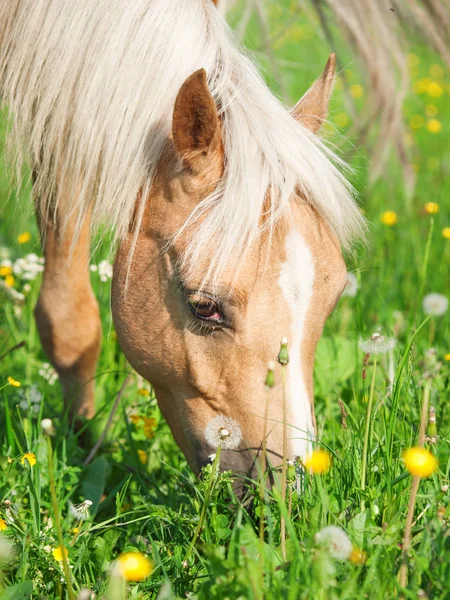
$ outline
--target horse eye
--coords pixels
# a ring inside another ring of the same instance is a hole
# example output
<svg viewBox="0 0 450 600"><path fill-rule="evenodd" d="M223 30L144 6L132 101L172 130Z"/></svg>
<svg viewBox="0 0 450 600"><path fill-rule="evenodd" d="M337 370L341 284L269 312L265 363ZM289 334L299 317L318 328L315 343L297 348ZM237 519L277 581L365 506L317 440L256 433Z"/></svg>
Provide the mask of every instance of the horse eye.
<svg viewBox="0 0 450 600"><path fill-rule="evenodd" d="M198 318L202 320L218 323L221 323L223 320L223 316L217 303L213 299L206 297L203 297L195 299L189 299L188 301L189 307L192 313Z"/></svg>

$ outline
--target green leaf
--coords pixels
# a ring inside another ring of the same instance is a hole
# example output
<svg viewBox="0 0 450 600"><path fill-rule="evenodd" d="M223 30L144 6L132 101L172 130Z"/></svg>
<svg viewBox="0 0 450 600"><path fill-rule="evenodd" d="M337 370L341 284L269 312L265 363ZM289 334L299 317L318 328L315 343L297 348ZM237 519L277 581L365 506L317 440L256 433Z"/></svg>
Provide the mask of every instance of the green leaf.
<svg viewBox="0 0 450 600"><path fill-rule="evenodd" d="M85 499L90 499L93 503L92 512L95 513L98 508L100 501L105 489L106 480L110 469L109 464L106 458L102 456L97 459L84 471L81 486L82 493Z"/></svg>
<svg viewBox="0 0 450 600"><path fill-rule="evenodd" d="M33 583L30 581L26 581L14 585L0 592L0 600L29 600L33 589Z"/></svg>

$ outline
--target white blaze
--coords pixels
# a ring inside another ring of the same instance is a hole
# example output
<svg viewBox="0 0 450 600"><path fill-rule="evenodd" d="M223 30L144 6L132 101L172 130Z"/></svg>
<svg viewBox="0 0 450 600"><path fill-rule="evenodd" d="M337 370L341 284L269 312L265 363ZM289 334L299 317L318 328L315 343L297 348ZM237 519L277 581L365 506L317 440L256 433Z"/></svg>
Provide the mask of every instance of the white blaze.
<svg viewBox="0 0 450 600"><path fill-rule="evenodd" d="M315 271L311 252L300 234L295 232L287 235L285 242L286 261L282 266L278 282L291 311L291 337L289 349L288 382L288 425L293 426L289 430L289 436L291 440L291 450L294 456L305 456L310 448L310 440L313 434L313 427L311 409L311 401L308 395L303 375L301 347L303 341L305 322L313 292L313 287Z"/></svg>

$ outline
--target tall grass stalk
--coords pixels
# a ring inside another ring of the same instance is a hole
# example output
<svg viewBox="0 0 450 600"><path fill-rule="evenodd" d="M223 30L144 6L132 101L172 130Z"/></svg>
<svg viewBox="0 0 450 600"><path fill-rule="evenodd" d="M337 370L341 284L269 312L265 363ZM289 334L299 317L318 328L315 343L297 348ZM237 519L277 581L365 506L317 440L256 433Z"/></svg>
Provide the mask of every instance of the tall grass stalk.
<svg viewBox="0 0 450 600"><path fill-rule="evenodd" d="M361 489L364 493L366 485L366 477L368 457L368 449L370 429L372 410L377 364L377 355L375 355L374 360L373 367L371 384L367 409L365 430L363 446L362 466L361 475ZM364 510L365 506L364 498L361 499L361 510Z"/></svg>
<svg viewBox="0 0 450 600"><path fill-rule="evenodd" d="M74 592L71 585L70 572L65 549L60 519L55 484L53 466L53 453L51 440L50 436L46 434L48 464L49 476L49 480L54 518L55 525L57 533L58 541L61 551L64 575L66 583L69 600L75 600Z"/></svg>
<svg viewBox="0 0 450 600"><path fill-rule="evenodd" d="M408 576L408 554L411 544L412 527L415 507L421 476L414 475L412 482L408 510L402 546L402 563L399 572L399 582L402 587L406 587ZM425 440L425 435L431 386L431 380L427 380L424 390L420 424L418 446L423 447Z"/></svg>
<svg viewBox="0 0 450 600"><path fill-rule="evenodd" d="M283 453L282 470L281 493L281 498L283 511L281 513L280 523L281 549L283 560L286 561L286 523L284 513L286 505L287 473L287 459L288 455L287 440L287 406L286 383L286 368L289 362L289 355L287 347L287 339L283 338L277 359L281 366L282 400L283 439Z"/></svg>

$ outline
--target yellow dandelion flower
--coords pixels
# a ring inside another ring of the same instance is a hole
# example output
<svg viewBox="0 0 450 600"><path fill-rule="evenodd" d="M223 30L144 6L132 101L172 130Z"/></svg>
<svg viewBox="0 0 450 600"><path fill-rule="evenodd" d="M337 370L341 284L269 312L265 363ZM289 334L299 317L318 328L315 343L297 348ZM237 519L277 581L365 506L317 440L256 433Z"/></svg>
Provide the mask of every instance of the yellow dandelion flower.
<svg viewBox="0 0 450 600"><path fill-rule="evenodd" d="M146 465L148 460L148 455L146 451L139 449L137 451L140 462L144 465Z"/></svg>
<svg viewBox="0 0 450 600"><path fill-rule="evenodd" d="M412 67L417 67L420 63L420 58L416 55L412 53L409 53L407 56L407 61L409 66Z"/></svg>
<svg viewBox="0 0 450 600"><path fill-rule="evenodd" d="M403 455L403 460L408 471L413 475L421 477L428 477L438 469L438 462L431 452L421 447L414 447L406 450Z"/></svg>
<svg viewBox="0 0 450 600"><path fill-rule="evenodd" d="M398 221L398 216L396 212L391 210L382 213L380 219L382 224L389 226L391 226L395 225Z"/></svg>
<svg viewBox="0 0 450 600"><path fill-rule="evenodd" d="M137 394L144 397L148 397L150 396L150 392L148 389L144 388L141 388L137 390Z"/></svg>
<svg viewBox="0 0 450 600"><path fill-rule="evenodd" d="M130 416L129 414L129 419L134 425L138 425L140 422L142 418L139 414L131 414Z"/></svg>
<svg viewBox="0 0 450 600"><path fill-rule="evenodd" d="M344 112L339 112L341 113L336 114L334 118L334 122L340 127L345 127L349 124L350 120L348 115Z"/></svg>
<svg viewBox="0 0 450 600"><path fill-rule="evenodd" d="M435 117L438 113L438 109L435 105L431 104L428 104L425 109L425 113L427 117Z"/></svg>
<svg viewBox="0 0 450 600"><path fill-rule="evenodd" d="M7 524L5 520L1 518L0 519L0 531L5 531L7 528Z"/></svg>
<svg viewBox="0 0 450 600"><path fill-rule="evenodd" d="M17 242L20 244L24 244L29 242L31 239L31 234L27 231L22 233L17 237Z"/></svg>
<svg viewBox="0 0 450 600"><path fill-rule="evenodd" d="M438 83L434 81L431 81L428 85L428 87L427 92L429 96L434 97L441 97L444 91L443 87Z"/></svg>
<svg viewBox="0 0 450 600"><path fill-rule="evenodd" d="M350 562L356 565L364 565L367 559L367 553L355 546L354 546L350 554L349 559Z"/></svg>
<svg viewBox="0 0 450 600"><path fill-rule="evenodd" d="M450 227L444 227L442 231L442 236L446 239L450 239Z"/></svg>
<svg viewBox="0 0 450 600"><path fill-rule="evenodd" d="M424 206L425 212L429 214L434 214L438 213L439 209L439 204L434 202L427 202Z"/></svg>
<svg viewBox="0 0 450 600"><path fill-rule="evenodd" d="M156 420L157 419L144 417L144 425L143 430L144 434L147 439L152 439L154 436L154 430L156 426Z"/></svg>
<svg viewBox="0 0 450 600"><path fill-rule="evenodd" d="M332 460L331 455L327 451L320 449L313 451L305 460L303 464L305 468L309 470L315 474L322 474L326 472L330 469Z"/></svg>
<svg viewBox="0 0 450 600"><path fill-rule="evenodd" d="M363 97L364 93L364 91L363 87L359 84L354 84L350 86L350 94L354 99L358 99Z"/></svg>
<svg viewBox="0 0 450 600"><path fill-rule="evenodd" d="M8 377L7 380L10 385L14 387L20 387L21 385L21 383L20 382L16 380L11 377Z"/></svg>
<svg viewBox="0 0 450 600"><path fill-rule="evenodd" d="M118 571L126 581L143 581L153 572L153 566L150 560L142 554L138 552L129 552L121 555L119 557L116 564Z"/></svg>
<svg viewBox="0 0 450 600"><path fill-rule="evenodd" d="M79 528L77 527L75 527L71 529L71 533L75 534L76 536L79 532Z"/></svg>
<svg viewBox="0 0 450 600"><path fill-rule="evenodd" d="M450 353L446 353L444 356L444 360L446 361L450 361Z"/></svg>
<svg viewBox="0 0 450 600"><path fill-rule="evenodd" d="M445 73L445 72L442 66L437 64L433 64L429 69L430 75L434 78L438 79L443 77Z"/></svg>
<svg viewBox="0 0 450 600"><path fill-rule="evenodd" d="M52 550L52 554L55 560L59 562L63 562L63 552L66 559L68 556L68 552L66 548L64 547L58 546Z"/></svg>
<svg viewBox="0 0 450 600"><path fill-rule="evenodd" d="M422 79L415 81L413 85L413 89L416 94L422 94L428 91L429 84L431 83L431 79L429 78L422 78Z"/></svg>
<svg viewBox="0 0 450 600"><path fill-rule="evenodd" d="M0 275L1 277L5 277L12 274L12 268L9 266L0 266Z"/></svg>
<svg viewBox="0 0 450 600"><path fill-rule="evenodd" d="M20 461L24 466L26 461L27 461L31 468L32 467L37 463L36 457L34 453L28 452L29 453L25 453L21 458Z"/></svg>
<svg viewBox="0 0 450 600"><path fill-rule="evenodd" d="M12 275L7 275L5 279L5 283L8 287L12 287L14 285L15 279Z"/></svg>
<svg viewBox="0 0 450 600"><path fill-rule="evenodd" d="M419 129L423 127L425 123L425 118L421 115L417 114L412 116L409 122L412 129Z"/></svg>
<svg viewBox="0 0 450 600"><path fill-rule="evenodd" d="M438 119L434 118L428 120L426 125L427 129L430 133L439 133L442 129L442 124Z"/></svg>

